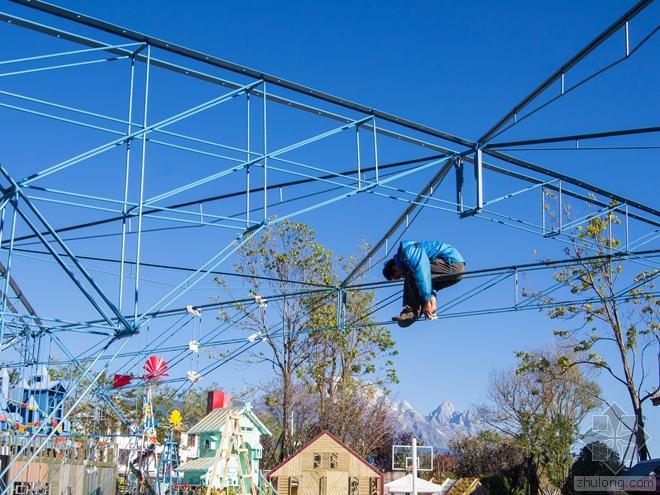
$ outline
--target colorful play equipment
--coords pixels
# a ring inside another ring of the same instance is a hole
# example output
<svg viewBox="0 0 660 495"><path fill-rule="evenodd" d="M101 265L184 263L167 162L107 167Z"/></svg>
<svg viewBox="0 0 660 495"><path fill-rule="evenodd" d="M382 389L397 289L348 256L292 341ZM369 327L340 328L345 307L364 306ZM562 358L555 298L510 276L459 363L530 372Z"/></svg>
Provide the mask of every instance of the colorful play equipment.
<svg viewBox="0 0 660 495"><path fill-rule="evenodd" d="M182 424L182 420L181 413L176 409L172 411L169 420L169 428L167 436L162 449L158 471L157 486L157 492L161 495L173 495L180 484L181 477L177 469L179 465L178 448L176 437L181 432Z"/></svg>

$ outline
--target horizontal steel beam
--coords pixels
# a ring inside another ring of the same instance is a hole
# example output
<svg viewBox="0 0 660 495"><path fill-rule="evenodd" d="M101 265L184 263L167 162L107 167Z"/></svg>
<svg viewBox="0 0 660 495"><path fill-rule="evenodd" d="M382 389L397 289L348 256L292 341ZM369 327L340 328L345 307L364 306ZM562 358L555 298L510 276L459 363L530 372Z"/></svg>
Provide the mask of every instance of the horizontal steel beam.
<svg viewBox="0 0 660 495"><path fill-rule="evenodd" d="M443 166L430 180L419 193L415 200L410 204L388 230L386 233L355 266L342 282L340 286L344 287L354 279L362 268L375 253L387 242L389 238L407 219L411 213L417 209L421 202L429 201L424 197L432 192L437 185L443 181L452 168L454 162L450 161Z"/></svg>
<svg viewBox="0 0 660 495"><path fill-rule="evenodd" d="M471 148L476 146L475 142L448 134L383 112L373 111L368 107L356 104L340 98L328 95L329 99L323 97L325 93L293 83L293 90L334 103L353 110L383 118L388 115L391 122ZM590 191L632 206L654 215L658 215L658 210L643 205L582 181L514 157L489 149L489 154L507 162L555 178L561 179ZM112 47L108 44L4 13L0 13L0 20L46 34L93 47L107 47L108 51L120 55L126 55L129 51ZM77 22L88 19L93 23L97 22L110 29L98 28L104 31L126 37L127 32L133 36L128 38L139 42L152 43L155 39L142 34L107 23L37 0L11 0L17 3L34 7ZM267 81L283 87L281 79L235 64L191 50L186 49L160 40L166 50L174 53L173 46L182 51L181 55L196 54L193 58L212 65L255 77L262 77ZM157 59L151 58L151 65L160 67L202 80L234 89L241 86L236 83ZM267 99L341 122L350 122L349 118L330 112L269 94ZM376 132L446 153L446 149L430 143L420 143L379 127ZM134 59L146 62L146 57L139 54ZM252 90L251 95L262 96L258 90ZM233 68L224 67L225 62ZM367 126L362 126L368 130L374 130ZM465 160L471 160L466 155ZM640 2L647 4L651 2Z"/></svg>
<svg viewBox="0 0 660 495"><path fill-rule="evenodd" d="M517 179L526 181L536 185L545 184L545 188L558 192L560 188L555 184L524 174L499 167L490 163L484 162L484 168L491 171ZM593 197L573 191L562 186L562 194L603 208L609 208L610 205ZM651 219L633 212L628 212L628 217L656 227L660 227L660 218L657 220Z"/></svg>
<svg viewBox="0 0 660 495"><path fill-rule="evenodd" d="M515 106L484 134L478 140L479 144L484 144L504 125L508 122L525 107L539 96L550 86L558 80L569 70L581 61L622 27L629 21L651 4L654 0L641 0L632 7L594 39L553 73L527 96ZM25 3L24 0L19 3Z"/></svg>
<svg viewBox="0 0 660 495"><path fill-rule="evenodd" d="M241 190L187 201L170 205L164 208L169 210L182 208L241 196L246 194L246 190ZM106 218L58 228L55 230L59 233L68 232L106 224L122 220L124 218L133 218L137 216L137 213L130 212L125 215L119 215ZM356 168L351 169L333 174L324 174L314 179L309 178L272 184L267 185L266 190L276 190L287 187L291 187L310 183L315 181L334 178L337 174L346 175L357 174ZM424 157L384 164L378 166L379 171L408 165L412 165L440 158L447 155L443 154L437 154ZM15 238L15 242L20 242L30 240L37 238L37 234L28 234ZM161 209L155 208L149 208L143 211L143 215L149 215L157 213ZM249 191L250 194L263 194L263 187ZM361 170L362 173L374 171L377 167L366 167ZM46 189L35 186L30 186L31 188L46 191ZM10 242L6 240L2 244ZM48 232L43 232L44 236Z"/></svg>
<svg viewBox="0 0 660 495"><path fill-rule="evenodd" d="M527 271L554 269L580 263L584 261L593 262L599 260L617 260L649 258L655 257L660 253L660 249L653 249L627 253L614 253L610 255L602 255L587 257L577 261L570 258L515 265L507 265L496 267L465 271L465 278L481 277L500 273L517 271L521 273ZM246 299L218 301L194 306L201 310L219 309L225 307L229 307L238 303L247 304L254 302L254 298L244 298ZM285 297L305 297L313 294L332 293L337 289L333 288L323 288L303 290L286 296L276 295L267 298L270 302ZM400 282L380 281L345 286L345 290L367 290L400 284ZM186 310L185 306L174 309L170 309L145 315L150 316L165 317L184 314ZM96 320L83 323L91 326L104 320ZM63 325L63 329L68 328Z"/></svg>
<svg viewBox="0 0 660 495"><path fill-rule="evenodd" d="M277 282L321 288L334 288L334 286L312 282L308 282L261 276L250 274L212 270L208 274L221 276L245 278L273 282ZM141 261L140 265L144 267L175 271L190 272L195 270L195 268L183 266L177 266L160 263L151 263ZM76 255L76 258L83 260L117 264L121 263L120 259L95 256ZM42 255L50 255L48 251L15 247L14 251L20 253L24 253ZM123 264L131 265L135 265L136 261L124 260Z"/></svg>
<svg viewBox="0 0 660 495"><path fill-rule="evenodd" d="M555 269L585 263L592 263L598 261L618 261L618 260L654 258L660 256L660 249L652 249L626 253L622 252L602 255L587 256L579 259L573 258L568 258L513 265L505 265L488 268L472 270L468 270L464 272L463 279L476 278L484 276L510 272L523 272L550 269ZM355 290L374 289L386 286L393 286L401 284L400 280L395 282L383 280L376 282L368 282L344 286L346 290ZM451 278L451 275L445 276Z"/></svg>
<svg viewBox="0 0 660 495"><path fill-rule="evenodd" d="M493 157L535 172L564 181L565 182L585 189L589 191L618 202L622 204L626 204L657 217L660 217L660 210L632 200L581 180L540 166L525 160L505 154L495 150L484 150L484 153Z"/></svg>
<svg viewBox="0 0 660 495"><path fill-rule="evenodd" d="M11 0L16 3L43 11L71 21L92 27L110 34L139 42L147 43L153 47L213 66L264 81L295 92L316 98L355 111L368 115L372 115L380 119L417 131L464 146L471 147L474 143L460 137L411 121L407 119L360 104L269 74L163 40L67 9L39 0Z"/></svg>
<svg viewBox="0 0 660 495"><path fill-rule="evenodd" d="M660 132L660 125L653 127L648 127L632 129L628 129L590 133L576 134L572 135L551 137L516 141L502 142L491 143L483 147L483 150L537 144L545 144L561 142L586 140L620 136L653 133Z"/></svg>
<svg viewBox="0 0 660 495"><path fill-rule="evenodd" d="M5 13L0 12L0 21L51 36L95 48L100 48L119 56L130 56L139 62L146 63L146 56L96 40ZM151 56L149 65L212 84L233 89L240 88L241 84L213 75L156 58ZM351 118L271 93L267 93L266 98L269 102L273 102L343 123L352 122ZM423 141L382 127L377 127L376 132L381 135L439 152L452 152L443 146ZM254 97L264 98L263 92L257 88L249 93ZM373 126L363 124L362 129L373 132Z"/></svg>

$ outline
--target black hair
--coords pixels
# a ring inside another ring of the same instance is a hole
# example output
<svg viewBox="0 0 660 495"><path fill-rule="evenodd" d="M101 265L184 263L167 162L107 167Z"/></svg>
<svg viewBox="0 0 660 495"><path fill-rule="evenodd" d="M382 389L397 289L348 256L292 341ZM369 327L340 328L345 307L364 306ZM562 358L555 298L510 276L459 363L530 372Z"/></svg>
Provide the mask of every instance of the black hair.
<svg viewBox="0 0 660 495"><path fill-rule="evenodd" d="M394 274L395 269L397 268L395 259L394 258L390 258L385 264L382 271L384 278L391 281Z"/></svg>

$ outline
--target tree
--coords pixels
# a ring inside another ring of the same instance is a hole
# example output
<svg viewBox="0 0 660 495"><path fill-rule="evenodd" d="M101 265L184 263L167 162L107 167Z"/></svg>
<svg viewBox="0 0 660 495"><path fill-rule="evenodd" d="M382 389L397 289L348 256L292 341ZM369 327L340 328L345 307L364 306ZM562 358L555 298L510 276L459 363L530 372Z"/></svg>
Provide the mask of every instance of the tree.
<svg viewBox="0 0 660 495"><path fill-rule="evenodd" d="M315 402L316 397L299 381L294 381L288 393L289 405L289 436L291 443L290 449L293 451L300 447L317 433L318 417L318 406ZM263 405L259 404L260 417L268 427L273 435L264 447L264 464L272 467L280 462L286 456L283 452L283 429L284 423L282 401L283 401L282 384L280 378L276 377L273 381L262 387L262 399Z"/></svg>
<svg viewBox="0 0 660 495"><path fill-rule="evenodd" d="M435 482L440 483L449 477L456 477L456 472L458 465L456 458L448 452L442 452L434 456L433 463L433 469L429 474L431 480L435 480ZM494 492L493 495L497 495Z"/></svg>
<svg viewBox="0 0 660 495"><path fill-rule="evenodd" d="M453 461L453 473L458 477L479 477L491 495L510 495L522 493L524 485L525 460L514 438L487 430L474 437L458 437L451 440L449 455Z"/></svg>
<svg viewBox="0 0 660 495"><path fill-rule="evenodd" d="M488 392L490 403L478 408L485 423L514 439L525 460L525 474L530 494L535 495L541 491L555 494L563 485L571 464L570 449L578 437L578 427L587 414L597 406L600 390L595 382L583 376L581 369L577 367L561 371L570 375L570 379L556 379L559 372L551 367L526 367L524 359L520 367L491 375ZM556 362L556 353L535 353L548 363Z"/></svg>
<svg viewBox="0 0 660 495"><path fill-rule="evenodd" d="M369 385L356 381L351 388L346 389L342 398L342 402L326 411L327 428L318 427L317 430L327 429L348 445L362 457L375 455L380 446L391 447L392 439L399 427L399 417L393 408L388 396L379 388L373 385ZM315 400L320 401L318 394Z"/></svg>
<svg viewBox="0 0 660 495"><path fill-rule="evenodd" d="M328 417L330 428L322 428L319 418L319 396L301 382L296 382L293 387L292 400L292 421L295 426L292 430L293 448L297 449L324 429L328 430L364 458L373 456L377 459L389 452L399 425L399 417L392 407L388 397L374 387L362 387L358 388L349 405L345 404L340 407L330 409ZM272 467L280 457L282 424L281 417L281 391L279 383L275 381L272 389L266 392L263 407L259 407L260 417L273 433L273 437L264 444L264 465ZM348 415L351 419L348 428L340 433L337 426L345 424L345 420L339 415Z"/></svg>
<svg viewBox="0 0 660 495"><path fill-rule="evenodd" d="M124 428L124 424L114 411L110 410L106 402L98 396L96 390L100 390L111 386L112 380L107 373L103 372L92 389L78 404L69 416L72 431L77 433L102 436ZM52 379L62 381L67 388L82 376L87 364L83 362L64 365L54 365L49 368L49 374ZM115 406L127 419L135 417L135 408L131 404L136 396L135 390L131 390L127 396L113 401ZM92 382L89 373L63 403L65 412L80 398L83 391Z"/></svg>
<svg viewBox="0 0 660 495"><path fill-rule="evenodd" d="M170 409L168 413L175 407L179 409L181 413L184 427L184 431L193 426L206 416L207 412L207 399L209 391L219 388L215 383L203 389L190 388L180 393L176 394L174 403L169 406Z"/></svg>
<svg viewBox="0 0 660 495"><path fill-rule="evenodd" d="M392 445L411 445L412 443L413 433L397 429L392 431L388 439L376 448L372 454L374 457L374 463L381 471L386 472L392 470L393 465L392 454ZM418 443L423 444L423 439L418 438Z"/></svg>
<svg viewBox="0 0 660 495"><path fill-rule="evenodd" d="M559 270L555 274L555 279L579 299L577 303L555 306L549 313L550 318L566 321L581 320L573 329L558 329L553 332L564 342L564 347L572 352L572 357L561 357L552 365L567 368L575 366L589 366L608 374L626 389L636 421L633 433L638 456L642 460L650 459L650 455L646 444L645 421L642 405L660 389L646 383L648 351L660 343L660 324L658 312L660 301L654 294L654 278L660 274L660 270L643 271L631 278L625 276L622 263L611 260L611 255L621 251L621 242L612 236L612 229L622 221L611 211L604 215L592 217L584 227L578 225L572 235L573 243L564 252L575 259L577 264ZM614 356L608 360L603 355L608 352ZM546 299L547 303L553 303L552 299Z"/></svg>
<svg viewBox="0 0 660 495"><path fill-rule="evenodd" d="M356 402L362 402L361 406L373 409L381 399L379 390L391 383L398 383L398 378L391 358L397 354L391 333L387 327L376 325L370 316L374 298L374 291L354 290L341 290L338 295L339 301L339 316L337 312L337 305L325 304L319 309L311 311L309 343L313 351L305 367L304 380L318 396L320 428L330 430L342 439L354 437L350 432L360 415L355 416ZM356 257L352 257L345 263L337 259L335 271L352 272ZM354 281L358 282L363 278L364 272L360 272ZM362 251L367 252L370 246L364 244Z"/></svg>
<svg viewBox="0 0 660 495"><path fill-rule="evenodd" d="M233 307L242 317L239 325L264 341L269 351L251 355L255 361L269 363L275 374L275 383L268 387L267 404L271 414L278 420L281 439L275 443L279 460L293 453L296 443L321 429L328 429L359 451L372 449L380 434L369 440L355 425L363 425L364 415L369 411L385 425L391 423L385 416L375 386L397 379L389 357L395 354L394 343L387 328L374 325L367 310L373 301L373 294L368 291L353 291L349 294L339 287L340 275L354 264L354 259L345 260L335 256L315 240L315 232L303 223L284 221L264 230L260 237L250 239L237 253L235 271L243 275L248 292L258 303L268 294L268 311L242 302ZM377 374L381 369L384 377Z"/></svg>
<svg viewBox="0 0 660 495"><path fill-rule="evenodd" d="M618 454L606 445L600 442L593 442L584 446L575 460L566 481L563 492L568 495L574 495L578 493L575 489L574 484L574 478L578 476L610 476L614 473L618 473L622 467ZM598 495L604 495L612 492L594 492ZM598 460L594 460L594 452L598 453Z"/></svg>
<svg viewBox="0 0 660 495"><path fill-rule="evenodd" d="M245 275L244 282L248 285L250 294L258 298L270 293L278 294L277 298L269 301L268 314L275 313L282 324L276 326L263 310L256 311L251 305L236 303L235 309L245 316L238 325L261 337L268 344L269 352L253 355L256 360L270 364L280 385L281 400L277 402L282 437L280 455L280 460L293 453L293 440L291 430L292 410L295 378L309 358L311 350L308 344L309 309L325 303L326 294L310 293L300 294L302 288L312 285L329 285L333 284L331 252L315 241L314 231L304 224L285 221L265 230L260 236L252 238L237 251L237 260L234 264L235 272ZM217 283L224 284L223 280L215 278Z"/></svg>

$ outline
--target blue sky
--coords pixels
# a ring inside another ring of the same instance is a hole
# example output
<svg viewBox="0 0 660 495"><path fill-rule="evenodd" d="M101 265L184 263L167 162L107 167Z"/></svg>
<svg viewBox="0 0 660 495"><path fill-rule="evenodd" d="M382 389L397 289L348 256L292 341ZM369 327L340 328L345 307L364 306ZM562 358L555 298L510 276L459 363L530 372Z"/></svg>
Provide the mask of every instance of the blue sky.
<svg viewBox="0 0 660 495"><path fill-rule="evenodd" d="M473 140L562 63L633 4L629 1L536 2L509 1L501 2L248 2L240 3L152 1L83 2L59 0L59 5L276 75ZM402 383L393 387L395 394L426 413L446 399L465 409L483 400L490 371L512 365L515 350L541 348L551 343L551 329L557 326L541 313L530 312L437 321L394 332L400 354L396 361ZM504 136L513 139L657 125L659 69L657 63L658 39L652 39L637 55ZM534 261L534 252L545 258L562 257L560 247L547 240L474 219L463 221L426 211L410 230L410 237L441 239L458 245L472 269ZM518 155L656 207L659 176L657 150L524 153ZM320 240L337 253L350 255L362 237L376 241L403 208L402 204L379 204L355 216L348 206L315 211L302 219L316 227ZM26 173L40 169L40 160L54 161L76 154L47 128L39 136L40 147L34 146L34 136L8 128L4 145L22 143L8 152L15 163L21 160ZM42 91L95 109L113 111L116 103L112 89L90 79L83 91L62 87L67 75L39 88L37 79L25 79L7 87ZM236 390L263 378L265 370L239 364L214 377L222 385ZM570 82L605 64L623 50L623 36L618 35L567 78ZM656 4L630 26L633 44L651 27L660 10ZM179 102L174 91L154 95L169 105L163 116L195 99L182 84ZM159 186L163 188L178 179L176 162L158 159ZM168 260L167 250L186 247L180 239L167 247L155 243L148 246L151 261ZM78 181L102 181L110 177L94 167L63 176ZM626 405L624 390L603 377L599 378L606 396ZM52 18L9 4L3 10L59 25ZM18 54L22 48L37 53L49 44L20 47L20 38L12 38L4 50ZM658 144L651 136L617 140L615 144ZM274 140L284 144L301 129L280 129ZM658 412L648 408L649 424L654 424L651 435L659 439ZM25 281L36 293L44 293L44 285ZM196 305L206 302L211 289L200 292ZM318 148L331 161L338 157L326 148ZM411 178L410 190L420 186L425 181ZM234 133L228 118L222 131ZM495 181L489 193L504 187ZM176 84L164 76L164 86ZM55 294L52 305L63 303ZM486 295L494 301L503 294Z"/></svg>

